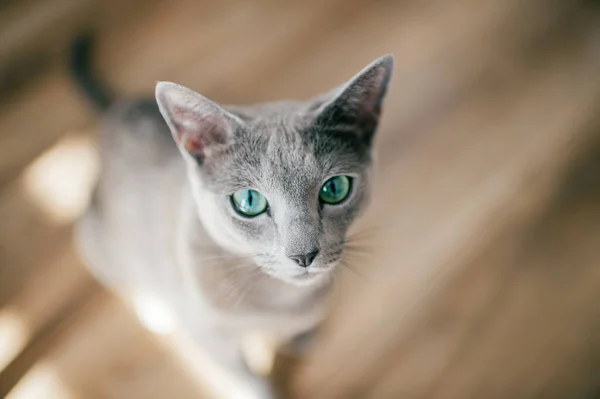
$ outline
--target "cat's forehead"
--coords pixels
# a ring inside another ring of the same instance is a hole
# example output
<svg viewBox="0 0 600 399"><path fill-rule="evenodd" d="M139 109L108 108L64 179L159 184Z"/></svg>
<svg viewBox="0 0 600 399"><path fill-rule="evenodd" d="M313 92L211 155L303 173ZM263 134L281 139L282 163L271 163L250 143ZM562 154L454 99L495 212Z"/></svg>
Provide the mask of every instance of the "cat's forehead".
<svg viewBox="0 0 600 399"><path fill-rule="evenodd" d="M260 103L248 106L225 106L226 109L240 118L250 125L255 124L267 123L284 119L293 124L296 120L305 118L314 110L315 102L309 102L286 100L288 101L281 101L265 103Z"/></svg>
<svg viewBox="0 0 600 399"><path fill-rule="evenodd" d="M236 131L234 142L226 153L213 163L209 171L215 183L219 184L219 189L225 191L241 187L264 187L287 191L296 191L300 187L310 186L321 183L323 179L333 174L350 173L359 173L370 161L368 150L359 144L358 140L350 136L315 125L309 116L301 113L292 113L276 112L270 115L246 121L245 126Z"/></svg>
<svg viewBox="0 0 600 399"><path fill-rule="evenodd" d="M316 144L309 131L309 127L300 120L292 121L279 114L276 118L265 119L246 127L239 135L238 144L233 153L234 168L240 173L251 172L247 179L254 180L254 184L280 186L284 189L289 189L299 184L306 184L320 178L322 168L325 157L316 150Z"/></svg>

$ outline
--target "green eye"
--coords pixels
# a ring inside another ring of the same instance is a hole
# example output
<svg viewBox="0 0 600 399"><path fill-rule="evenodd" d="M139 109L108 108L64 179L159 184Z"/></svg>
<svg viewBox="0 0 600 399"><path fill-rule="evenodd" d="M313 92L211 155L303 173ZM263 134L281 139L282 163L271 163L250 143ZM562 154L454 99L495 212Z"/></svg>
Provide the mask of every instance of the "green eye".
<svg viewBox="0 0 600 399"><path fill-rule="evenodd" d="M265 211L266 211L268 203L264 196L255 190L247 189L241 189L231 195L231 200L233 208L242 216L251 217L257 216Z"/></svg>
<svg viewBox="0 0 600 399"><path fill-rule="evenodd" d="M350 192L351 186L351 177L345 176L335 176L325 182L321 188L319 194L319 198L325 203L333 205L338 204L345 200L348 196Z"/></svg>

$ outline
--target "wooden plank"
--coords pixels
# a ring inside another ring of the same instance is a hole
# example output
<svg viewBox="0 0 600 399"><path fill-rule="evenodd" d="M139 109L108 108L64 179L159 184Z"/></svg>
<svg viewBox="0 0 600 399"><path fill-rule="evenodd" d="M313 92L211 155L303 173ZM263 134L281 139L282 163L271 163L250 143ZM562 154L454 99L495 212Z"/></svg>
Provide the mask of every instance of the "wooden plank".
<svg viewBox="0 0 600 399"><path fill-rule="evenodd" d="M323 23L335 18L339 5L337 0L327 2L316 8L294 3L251 5L230 5L218 7L199 3L193 6L186 2L166 3L141 16L137 22L114 27L101 35L97 53L98 73L117 89L129 94L150 94L156 80L174 80L191 86L219 100L231 101L264 99L268 90L278 96L277 84L299 89L288 90L285 96L310 93L298 88L307 87L313 93L331 87L334 80L345 79L370 60L360 55L362 61L351 63L347 60L354 54L374 53L376 48L382 49L378 53L396 49L401 58L407 43L400 41L401 46L390 47L387 43L398 43L397 37L408 37L407 32L393 27L402 26L405 15L388 8L379 8L375 18L364 16L368 23L355 30L355 35L374 30L377 34L369 36L372 40L360 40L359 51L344 47L344 54L325 46L319 65L329 73L319 73L305 61L297 64L304 66L313 76L299 73L293 67L294 61L302 61L304 51L298 51L297 42L305 50L311 47L322 48L321 37L335 30L337 23ZM40 81L32 82L32 88L25 90L0 113L0 159L1 181L8 179L43 148L54 142L62 132L89 123L89 112L73 93L72 86L61 71L56 70ZM421 28L417 22L413 26L420 36L458 38L464 31L464 19L458 17L456 23L450 25L448 31L418 33ZM421 60L410 64L414 69L434 64L441 66L430 73L439 73L445 63L408 53L405 58ZM366 7L359 2L344 3L343 18L347 18ZM327 61L330 54L338 54L334 61ZM340 46L337 41L325 41L329 45ZM286 70L285 74L274 74L277 69ZM443 43L442 49L451 47L452 43ZM306 34L308 23L314 32ZM354 37L349 37L347 43L357 42ZM34 135L38 140L24 140ZM504 14L489 11L488 15ZM476 74L477 67L468 71ZM53 108L51 115L44 111ZM409 86L406 92L415 92ZM472 18L480 16L474 12Z"/></svg>
<svg viewBox="0 0 600 399"><path fill-rule="evenodd" d="M51 313L50 320L41 327L32 338L26 347L7 367L0 371L0 397L6 397L10 391L14 388L32 366L38 362L41 357L45 354L60 340L65 338L69 331L85 314L93 309L93 304L98 300L98 296L101 291L99 285L90 279L86 283L79 287L72 297L68 297L68 303L64 306Z"/></svg>
<svg viewBox="0 0 600 399"><path fill-rule="evenodd" d="M51 0L47 1L33 0L25 0L3 8L0 17L0 53L2 65L33 47L36 43L42 42L47 45L46 38L54 36L54 32L47 32L52 28L59 28L61 24L68 23L76 17L81 20L85 20L84 14L93 6L94 0L77 1L69 0Z"/></svg>
<svg viewBox="0 0 600 399"><path fill-rule="evenodd" d="M197 88L205 94L225 103L245 103L272 100L281 100L281 97L261 96L259 94L272 86L274 82L285 80L288 85L297 85L296 77L288 73L288 67L306 59L306 55L311 49L320 45L320 41L336 32L340 27L357 22L360 18L370 14L373 3L362 0L330 0L328 1L313 1L310 5L306 3L288 3L286 7L276 10L266 9L259 13L251 29L244 29L243 35L237 34L237 37L214 49L215 56L202 61L200 69L193 62L177 66L177 77L181 82ZM315 82L305 81L308 86L315 87Z"/></svg>
<svg viewBox="0 0 600 399"><path fill-rule="evenodd" d="M232 85L233 89L254 94L258 99L269 98L277 99L286 97L305 98L315 95L316 90L327 90L347 79L377 57L387 53L395 53L396 61L393 84L398 86L391 90L388 103L402 102L404 113L408 115L426 107L442 94L446 97L460 91L460 86L485 70L491 69L498 70L513 58L518 46L508 44L517 43L526 44L536 41L565 13L573 6L568 3L561 6L553 5L552 1L540 0L528 2L526 7L518 0L499 3L483 2L460 7L446 2L411 3L379 2L366 4L357 14L344 15L344 19L331 33L313 41L309 49L295 57L289 55L289 61L282 66L280 74L271 70L263 74L261 69L255 70L256 76L243 82L244 86ZM526 27L518 30L506 24L507 15L518 14L537 14Z"/></svg>
<svg viewBox="0 0 600 399"><path fill-rule="evenodd" d="M40 363L46 365L59 380L62 386L75 398L121 399L138 398L157 399L168 398L195 399L208 397L202 385L185 366L179 363L173 356L158 345L156 338L152 336L138 324L134 316L114 297L106 298L71 330L64 340L57 342Z"/></svg>
<svg viewBox="0 0 600 399"><path fill-rule="evenodd" d="M556 188L553 198L541 206L540 213L528 226L517 234L507 232L500 236L467 265L465 271L440 292L437 303L451 303L427 317L429 328L422 327L411 343L415 350L404 348L403 353L390 356L386 373L368 397L380 398L398 395L400 389L419 395L435 398L487 397L492 398L558 398L567 397L592 398L598 391L597 374L600 370L600 340L598 304L600 288L599 249L600 198L598 170L600 159L600 120L596 118L584 130L588 147L572 154L571 165ZM436 362L437 369L426 390L405 389L424 372L430 372L431 362ZM441 356L432 353L423 361L425 353L436 348L445 353ZM460 333L451 336L450 331L461 328ZM473 303L478 303L478 310L473 309Z"/></svg>
<svg viewBox="0 0 600 399"><path fill-rule="evenodd" d="M26 343L34 336L40 337L40 331L48 331L47 326L54 326L60 322L55 319L75 299L84 285L90 284L91 278L81 265L76 256L69 246L71 237L62 235L62 242L55 242L56 248L52 251L42 247L38 247L36 252L39 260L33 264L23 264L28 267L23 271L18 264L5 265L6 270L2 274L2 291L3 301L0 306L0 315L10 315L17 321L19 326L18 332L8 337L11 341L3 343L10 346L21 346L22 341ZM31 364L36 359L18 360L21 347L0 354L0 372L8 362L15 361L20 365L15 369L24 372L25 364ZM14 385L17 380L16 376L17 372L13 370L11 379ZM41 237L41 242L46 241Z"/></svg>
<svg viewBox="0 0 600 399"><path fill-rule="evenodd" d="M222 101L238 101L242 98L225 98L226 88L233 87L239 82L247 83L261 67L276 68L278 64L275 60L301 56L305 48L318 38L334 30L339 22L368 6L364 0L343 1L333 0L323 2L312 0L307 3L275 2L236 3L226 7L193 6L187 3L183 6L166 5L152 17L142 23L153 28L142 31L136 26L127 27L121 32L110 32L98 45L98 71L114 86L135 94L151 95L156 80L171 80L193 87L207 95L215 95ZM115 39L124 35L130 42ZM142 71L135 66L140 64L147 65ZM130 50L136 48L135 58L131 57Z"/></svg>
<svg viewBox="0 0 600 399"><path fill-rule="evenodd" d="M67 226L58 226L47 217L41 210L31 203L27 196L20 186L19 181L15 183L0 193L0 220L2 220L0 231L0 308L7 304L14 295L22 289L30 277L41 269L50 265L63 254L67 247L71 234L71 229Z"/></svg>
<svg viewBox="0 0 600 399"><path fill-rule="evenodd" d="M35 273L31 273L22 281L18 281L19 290L3 304L2 308L14 314L18 314L29 331L33 333L49 322L53 314L66 306L83 286L89 283L90 277L87 272L82 266L77 255L71 245L71 236L63 237L64 241L61 251L46 258L44 262L40 262L34 269Z"/></svg>
<svg viewBox="0 0 600 399"><path fill-rule="evenodd" d="M336 12L328 3L308 12L296 4L228 7L205 8L200 21L200 6L168 5L142 17L138 25L116 29L114 35L103 36L99 52L99 71L125 93L145 93L157 77L181 81L220 99L250 100L313 94L352 74L375 56L391 50L398 56L398 69L379 140L382 166L370 220L364 227L385 223L373 264L366 288L359 284L352 298L343 301L331 322L332 330L324 338L319 357L309 359L299 383L302 397L347 397L364 392L368 397L395 397L400 382L413 377L411 388L439 376L435 393L459 388L478 392L465 376L445 368L447 358L453 358L441 339L430 346L409 339L396 346L405 325L414 326L410 306L422 304L413 296L428 280L449 259L459 263L455 272L469 270L476 257L486 253L486 243L516 229L513 220L534 220L536 213L526 203L537 205L552 187L552 177L562 167L571 138L577 135L575 122L587 123L597 94L593 70L575 67L583 54L564 52L575 58L563 64L552 58L542 70L524 73L528 59L509 43L514 39L532 41L544 29L534 20L530 31L503 37L516 27L502 18L518 9L514 3L495 2L496 8L466 8L454 13L451 6L416 6L402 15L394 5L379 3L363 13L361 3L327 27L320 26ZM71 389L81 397L195 397L184 370L154 346L122 307L110 303L95 317L77 323L43 360L52 362ZM0 124L0 170L12 177L36 154L71 127L90 121L62 72L58 71L23 93L3 111ZM27 225L45 219L13 201L0 216L18 214L3 232L2 243L13 235L21 244L5 258L16 264L35 264L52 251L54 226L29 232ZM468 281L459 280L447 292L467 292L476 283L490 282L466 300L446 301L459 315L473 317L489 300L494 274L470 275ZM66 283L44 274L33 287L49 283L55 309L63 303L56 294ZM380 340L355 353L368 331L364 326L380 326ZM503 358L494 352L482 357L468 351L459 358L479 367L484 360ZM405 140L398 132L411 130L419 137L398 157ZM297 10L301 15L286 31L286 18L269 31L269 22L293 16ZM590 303L592 296L586 288L571 306ZM544 165L548 180L528 177ZM43 315L42 306L22 304L33 315ZM461 326L447 334L450 340L466 336ZM503 207L519 195L531 199L514 206ZM497 333L502 339L515 340L513 330ZM425 115L429 124L414 124L415 117ZM307 24L319 24L312 33L304 35ZM416 348L413 356L404 352L409 343ZM500 61L505 58L519 61L514 67ZM481 378L492 381L485 368L481 367ZM496 226L498 232L482 229L487 223ZM28 254L29 242L41 246ZM436 315L450 312L440 305ZM596 276L589 274L591 290ZM423 308L419 318L431 315ZM243 34L246 40L230 43ZM321 34L332 39L315 40ZM260 42L256 49L244 47ZM400 252L403 265L396 264ZM557 155L548 162L548 153Z"/></svg>
<svg viewBox="0 0 600 399"><path fill-rule="evenodd" d="M63 135L71 129L79 128L91 122L91 111L75 94L71 83L62 70L55 69L47 75L31 82L31 85L24 89L0 111L0 145L0 186L4 186L15 180L26 165L57 141Z"/></svg>
<svg viewBox="0 0 600 399"><path fill-rule="evenodd" d="M0 101L4 100L29 81L39 75L47 72L51 65L64 63L65 54L74 36L81 31L92 26L97 28L114 26L119 23L126 23L133 13L139 16L158 0L121 2L117 0L110 0L99 2L95 0L51 0L47 1L29 0L8 5L0 15Z"/></svg>
<svg viewBox="0 0 600 399"><path fill-rule="evenodd" d="M191 62L198 65L201 58L210 58L210 52L224 47L247 29L264 31L264 26L271 21L277 21L295 7L290 3L247 8L233 4L223 8L209 7L202 3L175 2L166 3L141 16L136 23L105 31L100 37L97 54L99 74L115 87L131 95L141 92L149 96L159 75L162 79L170 76L160 72L180 63ZM55 69L43 78L32 82L30 87L22 90L0 113L0 184L13 178L29 161L70 129L78 128L90 122L90 111L61 69ZM261 12L271 10L260 20ZM190 37L198 37L198 40L181 40ZM135 56L131 55L131 48L136 49ZM189 60L189 54L194 54L195 59ZM240 71L244 65L235 65ZM203 19L198 17L206 18L206 24L202 24ZM211 58L218 61L218 57Z"/></svg>
<svg viewBox="0 0 600 399"><path fill-rule="evenodd" d="M72 251L36 276L8 305L12 313L19 315L32 335L27 346L4 370L0 370L0 396L5 397L8 393L26 388L29 372L35 373L37 365L43 365L59 378L61 386L78 397L104 397L113 399L134 397L161 398L173 395L179 398L193 398L204 397L203 386L192 379L193 374L157 344L156 340L138 324L134 317L117 298L107 295L83 269L76 255Z"/></svg>
<svg viewBox="0 0 600 399"><path fill-rule="evenodd" d="M29 0L12 4L4 9L0 16L0 101L4 100L35 76L44 73L64 47L66 37L72 36L74 32L81 29L88 21L96 2L92 0L79 1L75 0L53 0L49 1Z"/></svg>
<svg viewBox="0 0 600 399"><path fill-rule="evenodd" d="M466 373L460 362L451 363L453 344L476 319L486 315L485 303L493 298L494 284L483 263L469 274L466 270L476 256L503 234L516 237L523 225L533 221L571 158L571 150L583 148L585 128L595 116L600 95L600 83L595 76L599 69L598 60L589 54L598 37L591 23L568 47L557 46L546 49L550 54L537 63L525 64L495 85L483 86L446 117L416 133L427 138L413 144L409 151L394 159L390 153L381 173L368 225L384 225L377 239L377 253L369 258L368 283L342 299L320 344L303 368L296 386L300 397L346 398L351 397L388 397L403 394L418 397L467 397L530 397L526 396L492 396L499 380L494 380L489 367L482 371L492 384L484 391L474 375L460 374L471 391L437 389L429 391L432 382L443 369L451 375L457 370ZM483 284L472 288L472 296L454 300L451 295L441 297L455 276L463 274L462 291L471 284ZM449 313L455 306L464 311L453 324ZM378 391L376 387L384 375L388 376ZM453 385L449 377L444 380L444 388ZM508 267L512 264L505 258L500 263ZM484 368L484 361L480 359L476 366ZM340 359L344 359L344 368L339 367ZM444 329L436 335L441 322ZM578 304L584 306L590 296ZM492 339L484 342L493 346Z"/></svg>

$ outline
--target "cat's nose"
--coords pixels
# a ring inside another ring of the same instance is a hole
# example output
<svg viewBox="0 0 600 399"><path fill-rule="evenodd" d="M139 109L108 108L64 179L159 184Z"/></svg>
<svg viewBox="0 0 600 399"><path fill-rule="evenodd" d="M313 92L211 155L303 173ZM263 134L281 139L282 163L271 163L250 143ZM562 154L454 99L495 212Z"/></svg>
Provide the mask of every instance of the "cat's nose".
<svg viewBox="0 0 600 399"><path fill-rule="evenodd" d="M314 251L306 254L300 255L288 255L289 258L296 262L299 266L303 267L307 267L311 264L318 254L320 250L316 250Z"/></svg>

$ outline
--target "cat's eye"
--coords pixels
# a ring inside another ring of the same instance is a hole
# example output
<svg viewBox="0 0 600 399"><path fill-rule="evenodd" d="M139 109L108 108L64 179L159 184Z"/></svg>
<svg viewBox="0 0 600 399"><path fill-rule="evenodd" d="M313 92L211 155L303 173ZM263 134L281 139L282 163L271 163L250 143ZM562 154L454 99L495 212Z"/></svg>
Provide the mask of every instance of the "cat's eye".
<svg viewBox="0 0 600 399"><path fill-rule="evenodd" d="M326 181L322 186L319 193L319 197L321 201L327 204L334 205L338 204L342 202L347 198L350 193L351 188L352 178L348 176L341 176L335 176Z"/></svg>
<svg viewBox="0 0 600 399"><path fill-rule="evenodd" d="M266 211L268 203L265 197L257 191L250 189L241 189L231 195L231 202L234 209L241 215L247 217L254 217L259 215Z"/></svg>

